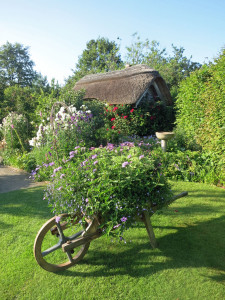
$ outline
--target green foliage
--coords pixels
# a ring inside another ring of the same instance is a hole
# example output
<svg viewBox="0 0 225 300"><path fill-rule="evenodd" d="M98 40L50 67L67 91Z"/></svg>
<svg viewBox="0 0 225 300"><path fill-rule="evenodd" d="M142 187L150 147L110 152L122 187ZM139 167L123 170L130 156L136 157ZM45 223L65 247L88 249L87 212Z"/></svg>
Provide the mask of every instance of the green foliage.
<svg viewBox="0 0 225 300"><path fill-rule="evenodd" d="M220 186L225 185L225 158L221 156L212 151L203 150L197 145L193 143L187 143L185 139L185 135L181 135L180 131L175 131L175 138L168 141L167 152L165 153L159 148L155 148L155 153L162 158L163 170L164 168L165 172L166 177L175 180L181 180L195 182L199 182L208 183Z"/></svg>
<svg viewBox="0 0 225 300"><path fill-rule="evenodd" d="M50 201L53 213L57 215L65 212L86 218L96 215L104 229L105 233L109 234L113 229L118 228L118 234L121 235L123 231L131 226L135 223L137 215L141 215L145 209L152 213L155 207L160 208L167 204L172 198L170 187L162 173L163 173L159 158L145 151L140 147L135 147L133 143L125 142L116 147L110 144L105 147L87 149L84 147L75 146L75 150L70 152L70 157L60 166L54 169L52 176L54 178L53 183L48 186L44 197ZM49 166L43 166L43 168L49 168Z"/></svg>
<svg viewBox="0 0 225 300"><path fill-rule="evenodd" d="M225 137L225 91L225 50L222 50L220 56L215 60L213 64L203 66L200 70L193 72L189 78L181 83L176 105L177 107L177 126L186 136L189 141L193 140L198 144L206 151L214 153L218 155L224 156L225 147L224 143Z"/></svg>
<svg viewBox="0 0 225 300"><path fill-rule="evenodd" d="M225 185L224 166L224 161L219 161L219 158L210 153L198 151L194 151L186 150L187 151L167 152L162 154L163 165L165 172L165 176L174 180L180 180L196 182L201 182L208 183L216 185Z"/></svg>
<svg viewBox="0 0 225 300"><path fill-rule="evenodd" d="M18 149L14 149L16 150L11 150L10 152L6 151L2 151L1 155L3 159L4 164L7 165L13 166L13 167L25 170L25 171L30 172L36 168L37 163L36 159L33 154L34 153L28 152L23 152L23 153Z"/></svg>

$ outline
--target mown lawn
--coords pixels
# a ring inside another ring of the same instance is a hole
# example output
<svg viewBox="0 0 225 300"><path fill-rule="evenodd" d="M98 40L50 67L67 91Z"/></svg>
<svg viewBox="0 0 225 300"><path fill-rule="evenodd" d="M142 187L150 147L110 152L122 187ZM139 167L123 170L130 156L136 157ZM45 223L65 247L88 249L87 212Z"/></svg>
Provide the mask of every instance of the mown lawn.
<svg viewBox="0 0 225 300"><path fill-rule="evenodd" d="M159 245L158 249L152 250L149 243L146 231L143 226L127 231L125 235L126 243L113 242L109 239L102 237L92 242L88 252L82 261L77 265L67 270L56 274L47 272L38 266L33 256L33 245L36 234L42 225L51 215L45 201L42 200L43 188L29 189L0 194L0 258L0 299L97 299L163 299L168 300L199 299L225 299L225 190L203 184L178 182L173 184L173 188L176 194L187 189L189 196L179 199L168 208L164 209L162 213L153 216L152 221L156 237Z"/></svg>

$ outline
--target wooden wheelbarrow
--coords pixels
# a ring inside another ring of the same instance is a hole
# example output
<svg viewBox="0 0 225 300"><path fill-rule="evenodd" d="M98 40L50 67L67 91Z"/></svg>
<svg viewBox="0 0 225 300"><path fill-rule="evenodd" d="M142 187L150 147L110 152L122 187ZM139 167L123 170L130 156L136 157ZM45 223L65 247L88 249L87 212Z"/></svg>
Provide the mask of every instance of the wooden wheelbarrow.
<svg viewBox="0 0 225 300"><path fill-rule="evenodd" d="M91 241L101 236L102 232L98 218L94 215L92 219L87 219L84 225L80 223L81 218L76 218L76 221L68 223L68 214L63 214L58 217L55 216L47 221L40 229L36 237L34 244L34 255L37 262L43 269L52 272L56 272L60 270L67 269L81 260L87 252ZM152 248L156 248L157 244L150 218L157 210L157 206L154 206L150 214L148 211L144 211L142 216L138 219L144 222L150 241ZM170 202L165 205L168 205L179 198L186 196L188 192L182 192L181 194L174 196Z"/></svg>

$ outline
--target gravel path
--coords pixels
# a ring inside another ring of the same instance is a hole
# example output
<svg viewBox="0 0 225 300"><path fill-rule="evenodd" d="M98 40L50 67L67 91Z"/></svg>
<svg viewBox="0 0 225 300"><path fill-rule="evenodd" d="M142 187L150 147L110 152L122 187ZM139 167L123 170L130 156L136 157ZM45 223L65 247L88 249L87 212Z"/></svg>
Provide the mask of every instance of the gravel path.
<svg viewBox="0 0 225 300"><path fill-rule="evenodd" d="M30 188L40 186L46 184L42 182L34 182L29 178L30 174L22 170L6 166L0 164L0 193L4 193L15 190Z"/></svg>

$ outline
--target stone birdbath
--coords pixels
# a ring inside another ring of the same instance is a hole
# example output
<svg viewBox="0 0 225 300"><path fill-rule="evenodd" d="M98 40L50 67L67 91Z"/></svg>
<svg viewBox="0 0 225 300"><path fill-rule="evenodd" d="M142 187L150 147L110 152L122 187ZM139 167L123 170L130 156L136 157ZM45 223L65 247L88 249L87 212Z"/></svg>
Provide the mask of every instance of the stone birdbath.
<svg viewBox="0 0 225 300"><path fill-rule="evenodd" d="M167 142L169 140L173 138L175 134L173 133L175 132L156 132L156 136L160 141L161 139L161 145L163 152L166 152Z"/></svg>

